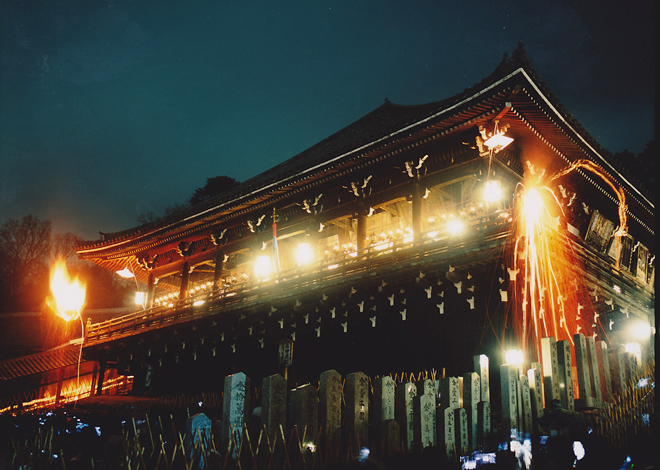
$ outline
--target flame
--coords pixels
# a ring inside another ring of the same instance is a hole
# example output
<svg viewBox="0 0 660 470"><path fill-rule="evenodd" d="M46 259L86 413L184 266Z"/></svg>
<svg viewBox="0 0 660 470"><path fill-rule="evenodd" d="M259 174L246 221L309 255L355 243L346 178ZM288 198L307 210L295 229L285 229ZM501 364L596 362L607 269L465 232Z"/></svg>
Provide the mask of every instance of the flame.
<svg viewBox="0 0 660 470"><path fill-rule="evenodd" d="M73 279L69 277L65 261L61 260L57 260L53 266L51 273L51 279L50 286L52 294L52 302L49 303L56 313L67 322L78 317L85 302L85 285L79 281L77 277Z"/></svg>

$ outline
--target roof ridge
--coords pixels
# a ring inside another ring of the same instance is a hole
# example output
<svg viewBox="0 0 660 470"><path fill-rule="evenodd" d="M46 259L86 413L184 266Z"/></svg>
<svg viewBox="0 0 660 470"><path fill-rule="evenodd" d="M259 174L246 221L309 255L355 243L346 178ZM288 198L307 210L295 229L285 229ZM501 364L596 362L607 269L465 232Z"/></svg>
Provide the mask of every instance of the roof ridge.
<svg viewBox="0 0 660 470"><path fill-rule="evenodd" d="M233 202L237 202L249 195L259 193L273 185L284 172L291 171L291 167L323 165L328 163L328 156L324 161L318 156L324 154L343 155L360 149L361 140L368 143L387 134L393 125L404 127L419 120L421 114L429 115L458 103L519 71L523 71L561 116L585 142L602 155L605 160L617 169L621 169L622 165L614 160L613 155L602 146L567 110L532 66L532 61L524 47L524 42L519 40L517 48L510 54L504 53L502 59L493 72L478 82L458 93L442 100L418 104L401 104L393 103L387 98L376 108L329 135L322 140L261 173L255 175L233 188L177 213L140 226L114 233L102 234L103 240L76 243L80 247L91 247L101 245L107 240L121 241L144 232L152 232L184 225L191 219L224 206L231 208ZM379 127L364 125L370 123L375 119L382 123ZM643 193L648 197L648 190L642 186ZM631 178L639 189L639 181ZM356 137L357 128L361 137Z"/></svg>

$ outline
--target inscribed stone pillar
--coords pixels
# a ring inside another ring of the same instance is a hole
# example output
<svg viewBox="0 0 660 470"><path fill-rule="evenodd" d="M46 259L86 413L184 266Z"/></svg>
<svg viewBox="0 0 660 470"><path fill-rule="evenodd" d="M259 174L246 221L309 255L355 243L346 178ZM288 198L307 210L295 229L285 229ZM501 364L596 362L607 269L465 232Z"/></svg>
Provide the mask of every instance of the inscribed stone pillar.
<svg viewBox="0 0 660 470"><path fill-rule="evenodd" d="M596 344L596 353L601 381L601 392L604 401L611 402L613 398L612 391L612 382L607 345L604 341L598 341Z"/></svg>
<svg viewBox="0 0 660 470"><path fill-rule="evenodd" d="M325 434L326 453L334 456L341 443L341 412L342 390L342 376L335 370L324 371L320 376L319 409L319 423Z"/></svg>
<svg viewBox="0 0 660 470"><path fill-rule="evenodd" d="M304 446L311 444L317 444L318 428L318 392L317 388L309 384L305 384L295 389L294 400L294 422L298 429L298 434Z"/></svg>
<svg viewBox="0 0 660 470"><path fill-rule="evenodd" d="M423 394L428 395L434 397L436 396L436 386L434 381L430 379L426 379L415 383L418 392L418 396Z"/></svg>
<svg viewBox="0 0 660 470"><path fill-rule="evenodd" d="M594 336L586 337L590 371L592 393L598 403L602 403L602 396L600 375L599 370L596 351L595 340Z"/></svg>
<svg viewBox="0 0 660 470"><path fill-rule="evenodd" d="M500 368L501 398L502 402L502 411L503 429L509 437L518 427L517 383L518 379L519 367L515 365L503 364Z"/></svg>
<svg viewBox="0 0 660 470"><path fill-rule="evenodd" d="M541 363L535 362L531 364L532 368L527 371L530 389L530 396L532 404L532 417L536 432L538 429L538 420L543 417L544 412L543 407L543 391L542 372Z"/></svg>
<svg viewBox="0 0 660 470"><path fill-rule="evenodd" d="M369 379L363 372L356 372L348 375L346 379L345 391L346 413L346 428L349 436L357 439L358 445L363 446L368 445L368 427L369 405L368 401L369 385Z"/></svg>
<svg viewBox="0 0 660 470"><path fill-rule="evenodd" d="M470 447L474 449L477 447L478 427L478 404L481 400L481 395L480 378L478 373L473 372L464 374L463 379L463 407L467 410L468 430L468 435Z"/></svg>
<svg viewBox="0 0 660 470"><path fill-rule="evenodd" d="M553 400L561 400L560 390L558 377L559 373L558 365L556 341L554 337L546 337L541 339L543 373L544 379L545 408L550 408Z"/></svg>
<svg viewBox="0 0 660 470"><path fill-rule="evenodd" d="M434 380L427 379L416 383L419 397L422 394L428 397L426 401L428 407L432 407L431 417L429 418L431 423L433 436L432 441L435 447L437 440L436 420L435 409L437 405L437 388Z"/></svg>
<svg viewBox="0 0 660 470"><path fill-rule="evenodd" d="M395 384L392 378L388 376L372 379L372 383L374 392L374 399L371 405L373 420L374 418L374 424L378 426L384 421L394 419L395 401Z"/></svg>
<svg viewBox="0 0 660 470"><path fill-rule="evenodd" d="M532 410L532 405L531 400L529 380L527 375L520 375L520 384L522 407L522 422L525 433L532 434L534 431L533 427Z"/></svg>
<svg viewBox="0 0 660 470"><path fill-rule="evenodd" d="M399 425L395 419L389 419L382 422L378 425L379 440L384 443L384 451L386 457L390 458L400 451L401 442Z"/></svg>
<svg viewBox="0 0 660 470"><path fill-rule="evenodd" d="M586 337L580 333L575 335L574 334L576 362L579 390L579 396L580 402L583 407L593 407L593 393L591 389L591 378Z"/></svg>
<svg viewBox="0 0 660 470"><path fill-rule="evenodd" d="M454 409L455 437L456 449L459 455L467 455L469 450L468 425L467 412L463 407L458 409Z"/></svg>
<svg viewBox="0 0 660 470"><path fill-rule="evenodd" d="M436 423L435 410L435 396L423 393L413 398L414 416L413 425L414 423L414 440L422 449L431 446L435 446L435 427Z"/></svg>
<svg viewBox="0 0 660 470"><path fill-rule="evenodd" d="M250 380L244 373L240 372L225 377L223 399L222 442L222 447L225 452L228 447L230 442L233 438L231 456L235 457L243 435L243 427L246 422L248 414L250 399Z"/></svg>
<svg viewBox="0 0 660 470"><path fill-rule="evenodd" d="M262 424L265 425L269 436L271 440L279 433L279 428L281 424L283 430L286 430L286 403L287 381L279 374L274 374L263 379L262 388Z"/></svg>
<svg viewBox="0 0 660 470"><path fill-rule="evenodd" d="M460 408L460 400L459 381L457 377L447 377L440 380L440 405L442 409L448 408L455 409Z"/></svg>
<svg viewBox="0 0 660 470"><path fill-rule="evenodd" d="M209 454L212 450L211 434L212 422L204 413L198 413L188 418L186 424L186 430L184 442L184 447L188 460L196 460L198 464L191 468L204 468L208 466L209 462L204 462L204 455Z"/></svg>
<svg viewBox="0 0 660 470"><path fill-rule="evenodd" d="M439 443L444 445L448 458L451 460L454 454L454 450L456 442L454 408L444 408L440 407L436 409L437 422L439 431L438 435Z"/></svg>
<svg viewBox="0 0 660 470"><path fill-rule="evenodd" d="M618 348L609 350L608 358L610 365L610 370L612 381L613 394L616 395L622 393L626 386L625 373L625 367L623 363L623 357L621 348Z"/></svg>
<svg viewBox="0 0 660 470"><path fill-rule="evenodd" d="M477 437L478 445L482 446L485 445L485 441L489 436L491 432L491 411L490 402L486 401L482 401L478 403L478 435Z"/></svg>
<svg viewBox="0 0 660 470"><path fill-rule="evenodd" d="M480 379L481 397L481 401L490 401L489 380L489 358L485 355L474 356L474 369L479 375Z"/></svg>
<svg viewBox="0 0 660 470"><path fill-rule="evenodd" d="M557 342L557 349L559 372L559 382L562 408L565 410L575 411L573 384L572 369L571 342L567 340L564 340Z"/></svg>
<svg viewBox="0 0 660 470"><path fill-rule="evenodd" d="M410 449L414 440L414 412L413 399L417 394L417 389L414 383L409 382L400 384L396 387L395 408L395 413L396 419L399 424L399 428L401 436L405 444L406 450Z"/></svg>

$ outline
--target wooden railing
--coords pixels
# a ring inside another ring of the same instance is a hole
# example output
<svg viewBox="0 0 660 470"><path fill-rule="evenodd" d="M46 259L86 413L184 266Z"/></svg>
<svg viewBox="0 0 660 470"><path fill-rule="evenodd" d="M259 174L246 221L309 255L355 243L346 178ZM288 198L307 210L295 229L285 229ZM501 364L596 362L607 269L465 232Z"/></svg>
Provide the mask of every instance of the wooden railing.
<svg viewBox="0 0 660 470"><path fill-rule="evenodd" d="M617 447L623 447L642 433L651 433L655 425L655 359L652 359L640 368L620 394L616 395L611 403L605 403L603 408L584 415L585 423L599 435L605 437L610 444Z"/></svg>
<svg viewBox="0 0 660 470"><path fill-rule="evenodd" d="M376 273L399 272L437 262L459 258L462 264L467 257L482 258L490 257L492 249L500 248L507 241L512 225L507 219L494 216L475 220L461 237L430 238L424 233L421 241L404 243L401 239L385 249L367 248L351 255L347 254L324 260L307 267L281 272L277 278L266 281L250 281L237 284L225 289L211 291L176 301L167 307L161 306L143 310L110 320L86 326L85 347L156 329L227 312L268 301L300 294L300 290L324 289L372 276Z"/></svg>

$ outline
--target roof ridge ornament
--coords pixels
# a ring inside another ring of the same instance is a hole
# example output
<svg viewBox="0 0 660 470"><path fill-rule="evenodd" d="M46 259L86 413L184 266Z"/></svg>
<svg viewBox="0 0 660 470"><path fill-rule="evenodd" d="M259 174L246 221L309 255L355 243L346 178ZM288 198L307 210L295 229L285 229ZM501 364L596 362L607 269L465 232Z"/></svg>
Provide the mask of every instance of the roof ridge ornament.
<svg viewBox="0 0 660 470"><path fill-rule="evenodd" d="M518 47L513 51L511 59L512 59L512 63L516 66L518 66L531 69L532 65L532 59L528 55L524 47L524 41L520 40L518 43Z"/></svg>

